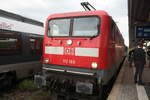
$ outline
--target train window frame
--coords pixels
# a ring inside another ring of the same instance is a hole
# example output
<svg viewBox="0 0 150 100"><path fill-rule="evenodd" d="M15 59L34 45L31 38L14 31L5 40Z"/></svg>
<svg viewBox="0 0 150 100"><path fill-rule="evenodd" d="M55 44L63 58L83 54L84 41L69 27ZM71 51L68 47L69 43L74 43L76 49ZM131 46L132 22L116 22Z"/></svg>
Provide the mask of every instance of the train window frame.
<svg viewBox="0 0 150 100"><path fill-rule="evenodd" d="M96 37L100 34L101 24L101 17L97 15L92 15L88 16L79 16L67 17L66 17L52 18L48 21L47 26L46 36L50 38L64 38L67 37L65 38L70 37L75 37L79 38L77 37L82 38L87 38ZM99 20L98 24L97 28L98 27L97 35L91 36L73 36L72 34L73 30L73 26L74 18L84 18L84 17L88 18L86 17L94 17L98 18L98 22ZM69 36L51 36L47 35L49 34L50 27L49 26L49 22L54 19L71 19L70 22L69 32Z"/></svg>

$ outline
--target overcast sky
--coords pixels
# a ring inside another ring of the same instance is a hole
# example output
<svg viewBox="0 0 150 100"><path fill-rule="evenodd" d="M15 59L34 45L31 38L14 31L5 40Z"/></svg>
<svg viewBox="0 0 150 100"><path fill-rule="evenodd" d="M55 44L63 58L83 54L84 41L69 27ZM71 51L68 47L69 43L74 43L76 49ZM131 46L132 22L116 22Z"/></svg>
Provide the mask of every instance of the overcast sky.
<svg viewBox="0 0 150 100"><path fill-rule="evenodd" d="M125 40L125 44L128 45L128 25L127 0L1 0L0 6L0 10L1 9L18 14L26 17L44 22L48 15L55 13L70 12L77 11L81 11L85 10L81 7L80 3L84 1L88 2L87 1L91 4L98 10L104 10L108 12L113 18L119 27L120 30L123 35L123 36Z"/></svg>

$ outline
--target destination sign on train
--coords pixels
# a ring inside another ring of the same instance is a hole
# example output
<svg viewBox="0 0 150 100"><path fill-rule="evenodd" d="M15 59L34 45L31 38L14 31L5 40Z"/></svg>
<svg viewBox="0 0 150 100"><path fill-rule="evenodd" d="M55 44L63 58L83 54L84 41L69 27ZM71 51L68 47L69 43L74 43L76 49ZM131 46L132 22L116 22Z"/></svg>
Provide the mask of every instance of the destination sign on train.
<svg viewBox="0 0 150 100"><path fill-rule="evenodd" d="M137 26L136 29L136 38L150 38L150 26Z"/></svg>

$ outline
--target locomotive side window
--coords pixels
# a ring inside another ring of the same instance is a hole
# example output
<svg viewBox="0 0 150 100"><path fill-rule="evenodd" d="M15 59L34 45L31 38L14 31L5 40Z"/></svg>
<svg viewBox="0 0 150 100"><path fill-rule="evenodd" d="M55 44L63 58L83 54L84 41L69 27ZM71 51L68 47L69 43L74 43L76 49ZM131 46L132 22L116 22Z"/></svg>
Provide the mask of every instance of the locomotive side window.
<svg viewBox="0 0 150 100"><path fill-rule="evenodd" d="M112 22L111 27L111 36L113 41L115 41L115 37L116 29L114 22Z"/></svg>
<svg viewBox="0 0 150 100"><path fill-rule="evenodd" d="M54 19L50 21L49 24L49 29L48 36L69 36L70 24L70 19Z"/></svg>
<svg viewBox="0 0 150 100"><path fill-rule="evenodd" d="M117 35L115 40L116 42L116 44L120 44L120 33L117 26L114 27L116 27L115 30L116 35Z"/></svg>
<svg viewBox="0 0 150 100"><path fill-rule="evenodd" d="M99 19L96 17L86 17L84 18L74 18L73 30L72 35L75 36L96 36L98 33L99 28L98 30L99 26L98 28L99 25Z"/></svg>

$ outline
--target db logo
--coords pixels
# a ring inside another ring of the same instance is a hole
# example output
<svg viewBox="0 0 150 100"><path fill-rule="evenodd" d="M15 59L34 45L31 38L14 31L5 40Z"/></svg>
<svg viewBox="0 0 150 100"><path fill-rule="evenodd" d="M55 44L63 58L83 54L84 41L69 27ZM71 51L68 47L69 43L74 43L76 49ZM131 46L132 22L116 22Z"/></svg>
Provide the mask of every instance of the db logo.
<svg viewBox="0 0 150 100"><path fill-rule="evenodd" d="M75 53L73 52L75 52L74 48L65 48L64 53L66 55L74 55Z"/></svg>

